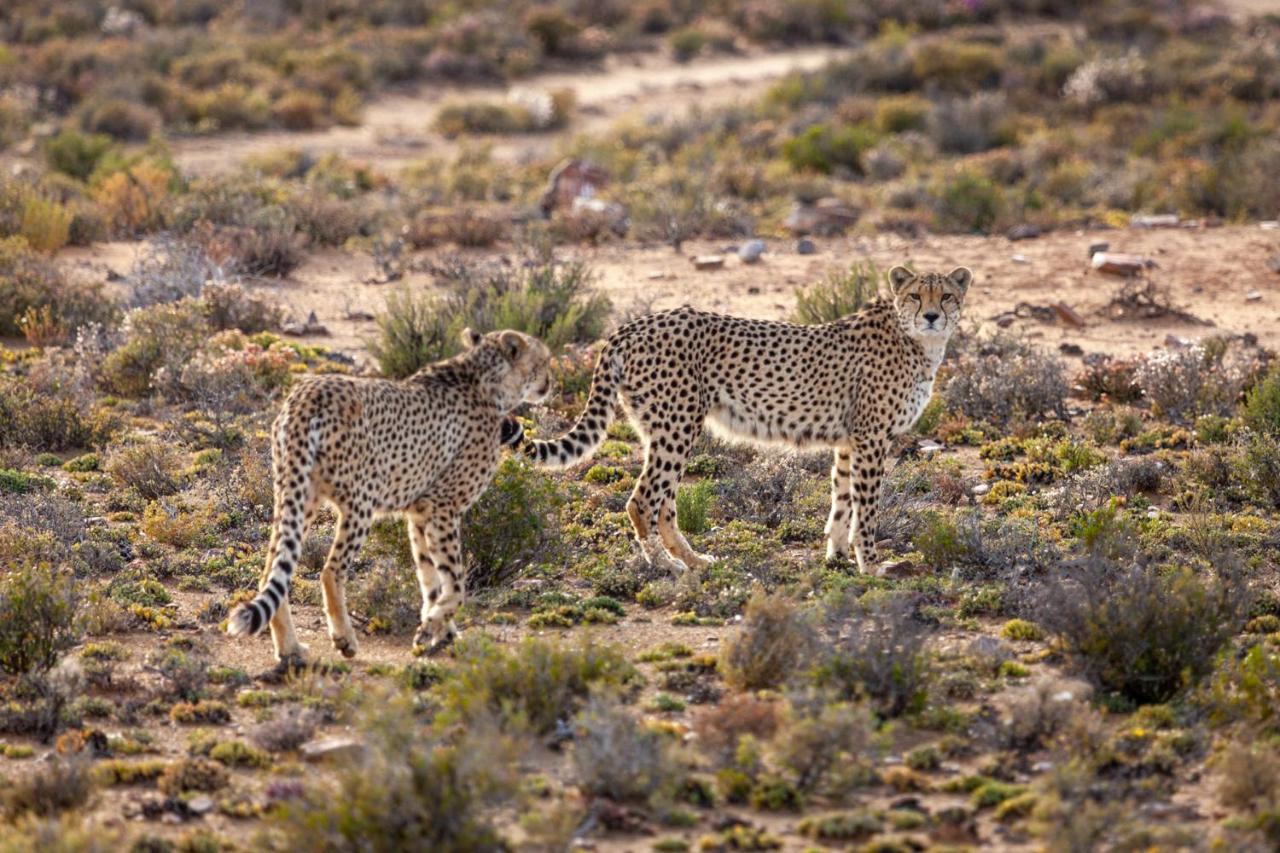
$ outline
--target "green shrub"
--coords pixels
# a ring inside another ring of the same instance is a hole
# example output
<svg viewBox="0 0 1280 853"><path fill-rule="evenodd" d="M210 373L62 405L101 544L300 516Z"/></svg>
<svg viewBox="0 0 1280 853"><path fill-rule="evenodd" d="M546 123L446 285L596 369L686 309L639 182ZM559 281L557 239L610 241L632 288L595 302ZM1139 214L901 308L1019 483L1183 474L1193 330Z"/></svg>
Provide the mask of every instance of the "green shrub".
<svg viewBox="0 0 1280 853"><path fill-rule="evenodd" d="M192 757L178 760L169 765L156 781L161 791L173 795L191 791L214 792L227 786L230 781L230 774L223 765L204 757Z"/></svg>
<svg viewBox="0 0 1280 853"><path fill-rule="evenodd" d="M930 109L929 101L917 95L888 96L879 100L876 106L875 121L876 127L881 133L892 134L915 130L922 130L926 125Z"/></svg>
<svg viewBox="0 0 1280 853"><path fill-rule="evenodd" d="M590 269L578 261L562 262L543 257L529 267L507 268L458 265L436 272L445 282L445 296L415 295L403 290L388 296L386 310L378 317L378 337L368 345L385 376L406 377L425 365L459 352L461 331L469 327L480 333L501 329L515 329L538 337L555 351L569 343L596 341L601 335L611 310L608 298L592 290Z"/></svg>
<svg viewBox="0 0 1280 853"><path fill-rule="evenodd" d="M802 290L797 291L793 321L804 324L819 324L832 322L856 313L878 294L880 275L872 261L853 263L848 270L842 273L834 273Z"/></svg>
<svg viewBox="0 0 1280 853"><path fill-rule="evenodd" d="M974 171L960 170L947 177L941 184L938 191L937 212L939 224L944 229L956 231L986 233L998 225L1005 208L1004 192L989 179Z"/></svg>
<svg viewBox="0 0 1280 853"><path fill-rule="evenodd" d="M758 589L747 604L740 627L727 637L721 649L719 667L726 682L736 689L750 690L779 687L806 663L814 647L813 629L806 614L790 599L780 595L771 596Z"/></svg>
<svg viewBox="0 0 1280 853"><path fill-rule="evenodd" d="M1273 436L1280 435L1280 371L1272 370L1246 394L1242 413L1246 425L1257 432Z"/></svg>
<svg viewBox="0 0 1280 853"><path fill-rule="evenodd" d="M115 156L118 149L110 137L103 134L85 134L75 130L66 129L46 140L43 146L44 156L51 167L57 171L82 181L87 181L105 159Z"/></svg>
<svg viewBox="0 0 1280 853"><path fill-rule="evenodd" d="M119 422L112 417L90 413L82 396L65 391L38 392L27 384L0 381L0 446L24 446L32 450L61 452L70 449L100 444L110 438Z"/></svg>
<svg viewBox="0 0 1280 853"><path fill-rule="evenodd" d="M444 104L437 114L434 124L436 130L445 136L451 138L467 134L501 134L524 133L539 129L533 115L523 106L516 104L483 101L479 102L453 102Z"/></svg>
<svg viewBox="0 0 1280 853"><path fill-rule="evenodd" d="M616 647L597 644L588 639L572 647L529 637L513 649L506 649L484 638L467 638L461 641L456 650L457 664L446 679L431 690L443 704L445 719L468 721L487 711L512 721L519 720L543 735L555 728L556 722L571 717L592 688L631 685L640 676Z"/></svg>
<svg viewBox="0 0 1280 853"><path fill-rule="evenodd" d="M467 513L463 527L463 549L468 558L467 581L469 588L476 589L495 587L506 583L523 567L552 559L559 552L561 541L555 519L562 499L555 481L541 471L512 457L500 464L490 485Z"/></svg>
<svg viewBox="0 0 1280 853"><path fill-rule="evenodd" d="M782 146L782 156L796 171L814 171L827 174L838 168L846 169L856 174L862 174L862 155L877 142L876 133L863 125L837 124L813 124L802 133L784 142Z"/></svg>
<svg viewBox="0 0 1280 853"><path fill-rule="evenodd" d="M707 479L693 484L681 486L678 490L676 498L676 506L677 522L680 529L686 533L695 534L705 532L708 527L708 512L715 496L715 484Z"/></svg>
<svg viewBox="0 0 1280 853"><path fill-rule="evenodd" d="M0 670L15 676L45 673L57 662L62 653L74 646L80 637L76 621L78 602L74 582L69 573L51 568L48 564L35 562L16 566L6 566L6 573L0 579Z"/></svg>
<svg viewBox="0 0 1280 853"><path fill-rule="evenodd" d="M1209 671L1220 648L1238 630L1247 611L1245 586L1233 575L1203 579L1190 569L1178 568L1163 572L1156 568L1136 565L1117 565L1096 558L1062 567L1047 585L1038 611L1043 628L1060 638L1083 672L1098 685L1138 703L1163 702L1194 684Z"/></svg>
<svg viewBox="0 0 1280 853"><path fill-rule="evenodd" d="M115 392L128 397L142 397L156 389L157 374L163 368L167 368L164 379L174 383L181 376L181 369L207 342L210 330L200 303L192 298L175 302L134 309L126 315L123 328L124 343L108 355L103 363L103 378L108 387Z"/></svg>

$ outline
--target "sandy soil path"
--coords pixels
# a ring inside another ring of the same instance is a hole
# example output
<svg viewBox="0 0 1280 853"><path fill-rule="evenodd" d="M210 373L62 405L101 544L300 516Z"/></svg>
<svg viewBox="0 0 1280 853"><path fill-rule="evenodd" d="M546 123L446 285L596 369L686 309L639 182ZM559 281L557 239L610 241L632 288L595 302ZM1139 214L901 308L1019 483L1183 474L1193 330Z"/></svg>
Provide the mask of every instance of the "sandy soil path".
<svg viewBox="0 0 1280 853"><path fill-rule="evenodd" d="M565 131L494 139L494 155L513 162L544 155L567 136L599 129L625 116L659 110L668 115L696 105L718 105L751 98L771 82L791 72L814 70L844 53L839 48L813 47L799 49L713 58L677 66L656 54L610 56L598 71L551 72L517 82L511 88L549 91L566 88L575 90L579 114ZM429 155L452 143L430 129L441 105L455 98L502 99L508 88L430 84L381 97L365 107L362 125L305 132L234 133L172 140L175 162L188 174L200 175L235 169L248 156L282 148L299 148L318 154L335 152L389 169Z"/></svg>

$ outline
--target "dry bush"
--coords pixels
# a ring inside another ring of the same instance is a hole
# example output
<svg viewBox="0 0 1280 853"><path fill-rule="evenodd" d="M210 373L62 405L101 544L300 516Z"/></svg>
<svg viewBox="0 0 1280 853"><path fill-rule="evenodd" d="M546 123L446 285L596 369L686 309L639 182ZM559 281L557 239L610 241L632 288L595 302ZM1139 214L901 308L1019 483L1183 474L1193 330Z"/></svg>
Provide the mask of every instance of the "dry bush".
<svg viewBox="0 0 1280 853"><path fill-rule="evenodd" d="M797 790L804 793L820 789L832 776L835 770L860 763L870 746L874 727L872 716L865 706L833 700L829 695L818 692L790 696L790 714L778 735L775 750L775 759L790 775Z"/></svg>
<svg viewBox="0 0 1280 853"><path fill-rule="evenodd" d="M412 699L407 695L373 696L365 704L358 727L365 744L356 759L343 763L332 780L321 778L308 785L300 798L285 799L269 815L269 850L495 850L505 846L489 818L489 808L506 801L514 793L519 744L496 729L486 715L469 719L458 742L446 743L431 735L425 736L412 711Z"/></svg>
<svg viewBox="0 0 1280 853"><path fill-rule="evenodd" d="M1030 684L1008 692L1000 698L1000 714L1001 737L1010 748L1026 751L1034 751L1055 746L1057 738L1065 733L1076 715L1087 712L1087 703L1092 693L1091 687L1081 682L1054 678L1041 678Z"/></svg>
<svg viewBox="0 0 1280 853"><path fill-rule="evenodd" d="M770 741L781 723L778 702L761 698L749 693L734 693L724 698L717 704L697 709L694 714L693 727L699 748L709 756L716 765L722 767L731 765L741 737L746 734L761 742Z"/></svg>
<svg viewBox="0 0 1280 853"><path fill-rule="evenodd" d="M39 323L38 344L65 343L73 339L78 329L87 324L96 323L111 324L118 315L116 305L103 292L101 285L75 284L66 280L47 258L32 249L23 236L0 238L0 336L15 336L29 334L23 319Z"/></svg>
<svg viewBox="0 0 1280 853"><path fill-rule="evenodd" d="M647 802L661 792L672 788L677 770L669 743L663 735L642 725L635 715L618 703L602 696L594 696L575 720L575 735L572 759L579 786L589 794L619 801Z"/></svg>
<svg viewBox="0 0 1280 853"><path fill-rule="evenodd" d="M1155 413L1181 423L1193 421L1197 416L1209 414L1226 415L1233 413L1244 389L1257 371L1257 363L1250 353L1243 352L1224 341L1210 341L1205 344L1167 351L1150 356L1141 363L1136 372L1136 381Z"/></svg>
<svg viewBox="0 0 1280 853"><path fill-rule="evenodd" d="M279 304L261 294L247 290L243 285L237 282L208 282L201 291L201 304L210 327L216 331L235 329L248 334L279 329L284 313Z"/></svg>
<svg viewBox="0 0 1280 853"><path fill-rule="evenodd" d="M1190 569L1178 568L1163 572L1151 566L1115 564L1096 557L1063 565L1043 587L1035 618L1047 631L1058 636L1083 673L1097 685L1140 703L1162 702L1193 685L1210 670L1222 645L1237 631L1247 611L1247 588L1227 566L1219 577L1200 577Z"/></svg>
<svg viewBox="0 0 1280 853"><path fill-rule="evenodd" d="M27 814L45 817L77 809L86 805L92 796L95 788L89 769L89 762L81 758L55 756L50 760L11 780L0 798L5 816L11 820Z"/></svg>
<svg viewBox="0 0 1280 853"><path fill-rule="evenodd" d="M747 604L741 625L725 641L721 649L719 667L726 682L735 689L748 690L779 687L796 674L810 658L815 642L814 630L807 614L790 599L779 595L770 595L758 588Z"/></svg>
<svg viewBox="0 0 1280 853"><path fill-rule="evenodd" d="M822 654L813 676L816 683L835 692L842 699L868 700L877 713L886 717L895 717L922 708L927 694L928 665L924 654L926 628L915 616L913 599L904 595L867 596L868 600L860 600L851 593L846 593L828 606L824 614L824 641L820 646Z"/></svg>
<svg viewBox="0 0 1280 853"><path fill-rule="evenodd" d="M320 721L317 713L310 709L292 707L287 709L277 711L272 718L255 726L250 732L250 737L256 745L273 753L294 751L313 738Z"/></svg>
<svg viewBox="0 0 1280 853"><path fill-rule="evenodd" d="M105 464L105 470L121 487L133 489L149 501L174 494L183 486L179 475L183 462L180 451L173 446L160 441L148 441L117 447L111 452Z"/></svg>
<svg viewBox="0 0 1280 853"><path fill-rule="evenodd" d="M141 233L158 229L162 224L173 178L172 173L166 169L145 162L111 174L94 188L93 197L103 211L114 234L123 237L134 237Z"/></svg>
<svg viewBox="0 0 1280 853"><path fill-rule="evenodd" d="M999 335L987 341L960 342L958 358L951 368L942 395L948 407L973 419L999 426L1007 426L1016 421L1033 421L1049 417L1065 417L1069 386L1062 366L1057 358L1010 337Z"/></svg>

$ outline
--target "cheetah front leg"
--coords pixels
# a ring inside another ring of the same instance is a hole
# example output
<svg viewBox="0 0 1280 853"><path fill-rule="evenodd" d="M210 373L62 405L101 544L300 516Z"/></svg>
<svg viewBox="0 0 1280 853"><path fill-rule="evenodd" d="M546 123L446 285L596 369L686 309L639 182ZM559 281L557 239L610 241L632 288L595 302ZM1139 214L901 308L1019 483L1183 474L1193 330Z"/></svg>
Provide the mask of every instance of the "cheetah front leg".
<svg viewBox="0 0 1280 853"><path fill-rule="evenodd" d="M422 529L426 554L436 573L425 598L423 618L414 638L414 646L423 648L428 656L437 653L448 647L456 639L457 629L452 619L465 595L465 577L461 546L461 519L457 517L447 518L441 514L428 517Z"/></svg>
<svg viewBox="0 0 1280 853"><path fill-rule="evenodd" d="M827 538L826 556L829 560L838 558L847 559L849 555L850 538L850 520L853 513L852 464L852 447L841 447L835 449L831 475L831 508L825 531Z"/></svg>
<svg viewBox="0 0 1280 853"><path fill-rule="evenodd" d="M876 536L878 524L878 508L886 461L890 443L887 436L856 441L855 451L857 467L853 474L853 491L856 510L856 526L853 532L855 556L860 571L865 573L876 561Z"/></svg>
<svg viewBox="0 0 1280 853"><path fill-rule="evenodd" d="M696 553L679 528L677 514L676 495L691 445L678 441L673 441L667 447L667 452L659 455L655 460L655 468L664 472L658 481L661 492L661 500L657 516L657 527L662 540L669 553L691 568L698 569L707 567L715 561L715 556Z"/></svg>

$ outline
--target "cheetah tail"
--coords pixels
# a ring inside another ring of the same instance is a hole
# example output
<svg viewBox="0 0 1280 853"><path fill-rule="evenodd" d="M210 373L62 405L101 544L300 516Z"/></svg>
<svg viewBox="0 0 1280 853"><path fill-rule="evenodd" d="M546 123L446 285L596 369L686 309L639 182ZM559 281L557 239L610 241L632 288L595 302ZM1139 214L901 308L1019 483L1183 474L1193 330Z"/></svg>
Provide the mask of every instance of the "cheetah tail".
<svg viewBox="0 0 1280 853"><path fill-rule="evenodd" d="M259 634L268 624L289 593L292 574L300 559L305 525L305 508L309 502L311 486L311 472L316 453L316 436L313 429L305 436L290 435L285 424L284 446L304 444L300 467L295 476L288 479L290 490L277 498L274 541L276 549L268 555L269 574L255 598L238 606L229 616L226 630L231 636Z"/></svg>
<svg viewBox="0 0 1280 853"><path fill-rule="evenodd" d="M612 421L621 380L622 357L612 346L605 346L596 364L589 396L583 411L570 431L559 439L525 441L521 450L527 458L541 465L556 468L568 467L586 459L604 440L608 424Z"/></svg>

